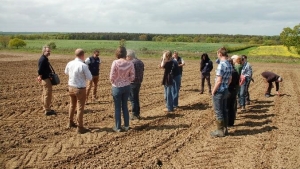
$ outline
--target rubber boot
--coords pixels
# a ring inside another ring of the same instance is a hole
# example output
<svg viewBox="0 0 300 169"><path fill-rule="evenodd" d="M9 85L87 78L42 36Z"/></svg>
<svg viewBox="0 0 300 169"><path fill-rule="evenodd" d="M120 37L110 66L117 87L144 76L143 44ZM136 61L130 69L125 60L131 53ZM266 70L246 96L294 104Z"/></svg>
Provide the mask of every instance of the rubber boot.
<svg viewBox="0 0 300 169"><path fill-rule="evenodd" d="M217 129L216 130L211 132L210 135L213 137L224 137L225 136L224 131L224 120L218 120L216 121Z"/></svg>
<svg viewBox="0 0 300 169"><path fill-rule="evenodd" d="M224 135L228 135L229 134L228 131L228 118L225 118L224 121Z"/></svg>

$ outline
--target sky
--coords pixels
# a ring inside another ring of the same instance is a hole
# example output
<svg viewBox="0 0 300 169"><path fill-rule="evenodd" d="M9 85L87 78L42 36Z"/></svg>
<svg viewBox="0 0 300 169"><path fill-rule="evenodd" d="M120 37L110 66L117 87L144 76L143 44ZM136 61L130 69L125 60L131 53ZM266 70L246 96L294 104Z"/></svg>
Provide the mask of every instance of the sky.
<svg viewBox="0 0 300 169"><path fill-rule="evenodd" d="M255 35L279 35L284 27L293 27L300 23L300 0L216 0L0 0L0 31L5 32L116 32L139 33L172 34L232 34Z"/></svg>

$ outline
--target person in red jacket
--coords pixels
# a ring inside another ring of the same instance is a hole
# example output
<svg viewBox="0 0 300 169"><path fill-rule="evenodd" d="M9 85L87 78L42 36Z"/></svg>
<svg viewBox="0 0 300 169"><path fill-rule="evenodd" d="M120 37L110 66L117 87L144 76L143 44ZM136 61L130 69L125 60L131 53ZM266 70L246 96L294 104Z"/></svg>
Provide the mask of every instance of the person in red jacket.
<svg viewBox="0 0 300 169"><path fill-rule="evenodd" d="M272 72L266 71L261 74L265 79L266 84L267 82L265 96L268 97L270 97L271 89L273 88L273 84L271 83L275 82L277 95L280 96L279 89L279 82L282 82L283 81L282 77L281 77L278 75Z"/></svg>

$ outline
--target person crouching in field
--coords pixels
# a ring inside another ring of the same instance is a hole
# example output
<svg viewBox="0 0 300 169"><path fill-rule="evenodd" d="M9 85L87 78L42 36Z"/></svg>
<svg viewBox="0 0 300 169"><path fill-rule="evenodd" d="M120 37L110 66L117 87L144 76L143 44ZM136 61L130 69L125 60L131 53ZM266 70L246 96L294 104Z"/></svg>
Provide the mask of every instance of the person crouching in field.
<svg viewBox="0 0 300 169"><path fill-rule="evenodd" d="M140 106L139 95L141 84L143 80L144 70L144 63L136 57L135 52L132 50L127 50L127 57L126 59L130 61L134 64L135 74L135 79L131 82L130 86L131 88L129 98L130 101L132 106L132 111L131 120L141 119L140 118Z"/></svg>
<svg viewBox="0 0 300 169"><path fill-rule="evenodd" d="M164 85L164 95L166 103L166 108L163 110L166 112L173 112L174 110L174 99L173 101L174 95L173 97L172 91L174 83L174 77L178 76L179 75L177 67L178 67L177 62L173 61L172 57L172 53L171 51L167 51L163 53L162 61L160 67L163 68L164 68L164 73L162 81L162 85Z"/></svg>
<svg viewBox="0 0 300 169"><path fill-rule="evenodd" d="M92 80L92 75L88 67L84 62L84 50L80 49L76 49L75 53L76 57L76 58L68 63L65 69L65 74L69 76L68 84L69 86L70 106L69 109L69 122L68 126L69 128L74 127L76 127L76 125L73 120L73 119L75 112L76 106L77 108L77 123L78 121L77 131L80 135L84 133L89 132L89 129L84 128L83 125L83 117L84 109L86 98L86 81L88 80Z"/></svg>
<svg viewBox="0 0 300 169"><path fill-rule="evenodd" d="M227 105L228 87L231 82L232 76L232 68L231 64L227 61L227 52L226 48L222 47L217 52L218 58L220 62L216 70L216 74L215 85L212 91L214 109L216 117L216 122L217 128L215 131L211 132L211 136L214 137L223 137L228 133L227 129L224 134L225 124L225 119L227 119Z"/></svg>
<svg viewBox="0 0 300 169"><path fill-rule="evenodd" d="M265 97L270 97L271 90L273 87L272 81L273 82L275 82L277 95L280 96L279 89L279 82L282 82L283 81L282 77L281 77L278 75L272 72L266 71L261 74L264 78L265 83L266 81L266 86Z"/></svg>
<svg viewBox="0 0 300 169"><path fill-rule="evenodd" d="M236 117L237 107L237 102L236 98L239 88L239 75L235 67L232 59L228 59L228 61L232 66L233 67L232 72L232 78L231 83L230 83L228 88L229 94L227 100L228 119L229 120L225 119L225 128L226 126L226 122L228 126L233 126Z"/></svg>
<svg viewBox="0 0 300 169"><path fill-rule="evenodd" d="M117 60L114 60L111 66L110 77L110 81L112 85L112 94L114 102L115 112L115 125L112 129L116 132L120 132L123 128L123 130L128 131L129 129L129 115L128 106L127 104L130 93L130 86L131 82L135 79L135 73L134 64L131 62L126 60L126 58L127 52L125 47L119 47L116 51L115 55L116 55ZM121 128L121 110L123 113L124 122L124 126L125 127Z"/></svg>
<svg viewBox="0 0 300 169"><path fill-rule="evenodd" d="M204 53L203 55L202 53L200 64L201 80L201 87L200 94L203 94L204 90L204 84L206 79L208 86L209 94L211 94L211 87L210 76L210 72L211 72L213 68L213 64L211 60L210 60L208 55L206 54L208 53Z"/></svg>

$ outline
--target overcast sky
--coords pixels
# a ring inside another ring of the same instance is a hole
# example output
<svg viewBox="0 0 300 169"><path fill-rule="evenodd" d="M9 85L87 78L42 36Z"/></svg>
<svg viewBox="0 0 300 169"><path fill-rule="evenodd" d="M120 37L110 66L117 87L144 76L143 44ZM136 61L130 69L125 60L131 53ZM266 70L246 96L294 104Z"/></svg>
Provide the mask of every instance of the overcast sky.
<svg viewBox="0 0 300 169"><path fill-rule="evenodd" d="M300 23L300 0L214 0L114 0L0 0L0 31L9 32L118 32L141 33L191 34L236 34L259 35L279 35L284 27L293 27Z"/></svg>

